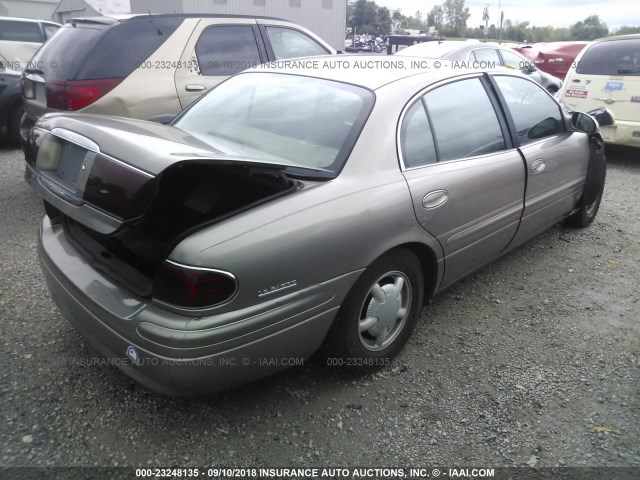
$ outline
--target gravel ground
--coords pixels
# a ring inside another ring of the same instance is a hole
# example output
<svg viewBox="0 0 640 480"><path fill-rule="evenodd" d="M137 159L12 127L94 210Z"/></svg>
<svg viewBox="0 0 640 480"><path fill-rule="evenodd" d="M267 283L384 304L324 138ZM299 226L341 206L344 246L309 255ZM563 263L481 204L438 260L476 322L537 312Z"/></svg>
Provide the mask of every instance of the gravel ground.
<svg viewBox="0 0 640 480"><path fill-rule="evenodd" d="M111 366L70 364L72 359L90 359L86 346L50 301L36 257L36 231L43 212L39 201L24 182L22 153L7 144L0 146L0 348L0 466L240 466L249 467L412 466L445 465L450 467L491 466L551 467L556 466L640 467L640 293L638 287L640 276L640 150L612 150L605 197L596 222L584 231L558 225L434 299L427 307L410 343L390 367L370 377L352 377L318 359L263 380L228 392L207 397L180 399L163 397L141 388Z"/></svg>

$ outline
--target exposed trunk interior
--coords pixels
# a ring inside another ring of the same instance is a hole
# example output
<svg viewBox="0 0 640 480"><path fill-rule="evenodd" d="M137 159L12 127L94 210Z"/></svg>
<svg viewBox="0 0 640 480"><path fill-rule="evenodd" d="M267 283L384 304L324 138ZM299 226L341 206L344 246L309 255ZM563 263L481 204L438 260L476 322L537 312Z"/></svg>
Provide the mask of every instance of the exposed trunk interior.
<svg viewBox="0 0 640 480"><path fill-rule="evenodd" d="M158 178L158 194L142 217L125 223L115 232L110 235L103 235L89 229L70 218L63 218L67 235L92 261L94 267L106 272L116 280L141 295L150 295L153 279L159 266L178 242L192 232L265 202L297 190L298 184L278 170L244 165L225 165L210 163L183 162L169 167ZM47 212L51 218L56 216L49 205Z"/></svg>

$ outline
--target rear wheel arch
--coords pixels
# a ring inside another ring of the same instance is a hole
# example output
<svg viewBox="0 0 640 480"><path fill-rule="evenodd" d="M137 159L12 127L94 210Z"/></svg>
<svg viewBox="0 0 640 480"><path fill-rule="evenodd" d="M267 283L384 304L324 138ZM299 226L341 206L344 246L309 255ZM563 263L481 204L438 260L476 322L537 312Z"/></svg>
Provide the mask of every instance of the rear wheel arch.
<svg viewBox="0 0 640 480"><path fill-rule="evenodd" d="M431 247L423 243L417 242L409 242L400 244L381 253L369 263L370 266L382 258L391 255L397 250L408 250L416 256L419 260L424 282L424 293L423 295L424 303L426 303L433 297L437 285L438 273L438 267L436 254Z"/></svg>
<svg viewBox="0 0 640 480"><path fill-rule="evenodd" d="M437 283L438 273L438 266L435 252L427 245L415 242L401 245L395 248L405 248L411 251L419 259L424 279L424 291L423 300L425 304L433 297Z"/></svg>
<svg viewBox="0 0 640 480"><path fill-rule="evenodd" d="M426 245L419 243L406 243L387 250L370 263L351 287L341 306L323 343L322 355L335 360L345 369L358 373L372 372L388 364L393 357L401 350L409 338L421 315L425 297L430 298L435 288L437 273L437 265L435 253Z"/></svg>

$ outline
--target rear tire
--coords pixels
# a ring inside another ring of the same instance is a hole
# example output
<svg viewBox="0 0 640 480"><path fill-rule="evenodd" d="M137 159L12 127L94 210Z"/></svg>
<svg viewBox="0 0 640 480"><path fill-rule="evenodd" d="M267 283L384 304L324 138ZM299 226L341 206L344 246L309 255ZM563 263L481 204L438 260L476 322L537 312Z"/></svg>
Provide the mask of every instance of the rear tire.
<svg viewBox="0 0 640 480"><path fill-rule="evenodd" d="M371 373L389 364L391 359L400 351L410 337L420 315L424 291L424 278L419 259L407 249L397 249L381 257L368 267L349 292L340 309L326 339L325 350L328 355L328 362L355 373Z"/></svg>

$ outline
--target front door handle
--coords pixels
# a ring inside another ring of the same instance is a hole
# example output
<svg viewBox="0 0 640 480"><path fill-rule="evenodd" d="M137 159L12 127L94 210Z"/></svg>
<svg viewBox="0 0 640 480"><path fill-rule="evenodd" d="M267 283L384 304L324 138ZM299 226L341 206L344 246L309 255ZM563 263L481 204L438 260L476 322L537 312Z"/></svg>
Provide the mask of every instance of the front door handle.
<svg viewBox="0 0 640 480"><path fill-rule="evenodd" d="M542 172L546 167L546 162L542 159L535 159L531 164L531 173L534 174L538 174Z"/></svg>
<svg viewBox="0 0 640 480"><path fill-rule="evenodd" d="M438 207L444 204L448 199L448 192L445 190L437 190L427 194L423 197L422 204L425 209L433 209Z"/></svg>
<svg viewBox="0 0 640 480"><path fill-rule="evenodd" d="M188 84L185 86L185 90L189 92L198 92L205 91L206 89L206 87L202 85L196 84Z"/></svg>

